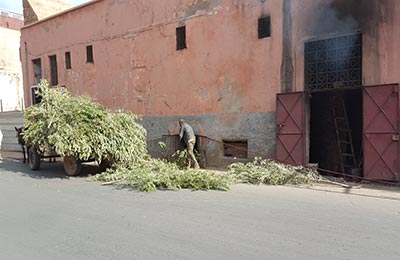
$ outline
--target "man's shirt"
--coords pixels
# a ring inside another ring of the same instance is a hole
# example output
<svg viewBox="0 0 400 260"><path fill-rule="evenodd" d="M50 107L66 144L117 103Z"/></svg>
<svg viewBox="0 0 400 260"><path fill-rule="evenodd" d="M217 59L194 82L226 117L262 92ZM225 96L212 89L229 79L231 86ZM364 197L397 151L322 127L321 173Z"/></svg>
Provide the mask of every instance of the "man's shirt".
<svg viewBox="0 0 400 260"><path fill-rule="evenodd" d="M190 140L194 140L196 139L195 136L193 129L191 126L185 123L184 123L180 130L179 136L181 140L183 139L186 145L187 145Z"/></svg>

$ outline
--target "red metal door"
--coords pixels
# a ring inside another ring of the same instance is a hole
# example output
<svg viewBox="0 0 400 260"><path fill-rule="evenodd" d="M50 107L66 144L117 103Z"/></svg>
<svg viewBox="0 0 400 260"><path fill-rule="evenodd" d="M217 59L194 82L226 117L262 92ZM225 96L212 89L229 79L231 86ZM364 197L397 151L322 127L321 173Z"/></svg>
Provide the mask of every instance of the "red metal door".
<svg viewBox="0 0 400 260"><path fill-rule="evenodd" d="M363 96L363 115L364 143L364 177L368 179L376 180L399 181L399 118L399 85L384 85L382 86L364 87Z"/></svg>
<svg viewBox="0 0 400 260"><path fill-rule="evenodd" d="M278 94L277 97L276 122L277 142L277 159L283 162L295 165L302 165L304 162L304 92L297 92L293 93Z"/></svg>

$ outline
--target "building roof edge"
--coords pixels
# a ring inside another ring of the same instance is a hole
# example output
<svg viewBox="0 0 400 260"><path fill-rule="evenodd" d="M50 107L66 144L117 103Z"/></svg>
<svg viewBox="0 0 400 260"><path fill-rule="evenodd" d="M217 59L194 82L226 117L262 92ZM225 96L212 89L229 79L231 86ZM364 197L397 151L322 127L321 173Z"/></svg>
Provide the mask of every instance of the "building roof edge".
<svg viewBox="0 0 400 260"><path fill-rule="evenodd" d="M13 18L15 19L24 21L23 14L13 11L3 8L0 8L0 12L4 13L8 13L8 16L4 15L2 15L0 16Z"/></svg>
<svg viewBox="0 0 400 260"><path fill-rule="evenodd" d="M29 28L44 22L51 20L55 18L63 15L67 13L73 12L79 9L84 8L88 6L99 2L103 1L105 0L91 0L90 2L84 3L80 5L70 8L61 12L50 16L36 22L24 26L20 29L23 30Z"/></svg>

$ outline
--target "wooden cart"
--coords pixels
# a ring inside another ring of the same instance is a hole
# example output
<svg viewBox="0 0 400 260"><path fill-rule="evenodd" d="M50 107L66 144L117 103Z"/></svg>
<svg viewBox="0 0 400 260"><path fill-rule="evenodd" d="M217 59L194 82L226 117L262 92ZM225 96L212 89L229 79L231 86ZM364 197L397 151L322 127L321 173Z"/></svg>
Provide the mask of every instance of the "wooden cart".
<svg viewBox="0 0 400 260"><path fill-rule="evenodd" d="M61 157L61 156L54 153L47 154L33 147L30 147L28 151L28 155L29 165L30 169L34 171L39 170L41 162L41 159L46 158L57 158ZM63 159L63 164L65 172L68 176L76 176L80 174L82 167L82 161L73 156L64 156ZM107 162L104 159L101 164L99 166L105 169L109 166ZM84 161L85 162L91 162L95 161L93 158L92 160Z"/></svg>

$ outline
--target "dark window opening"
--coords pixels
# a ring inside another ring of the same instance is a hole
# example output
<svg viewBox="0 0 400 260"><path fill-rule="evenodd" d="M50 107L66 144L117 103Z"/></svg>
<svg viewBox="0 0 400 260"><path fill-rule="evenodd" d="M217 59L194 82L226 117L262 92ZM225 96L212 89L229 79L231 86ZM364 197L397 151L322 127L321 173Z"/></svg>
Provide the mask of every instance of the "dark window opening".
<svg viewBox="0 0 400 260"><path fill-rule="evenodd" d="M69 52L65 52L65 63L66 69L70 69L72 68L71 63L71 53Z"/></svg>
<svg viewBox="0 0 400 260"><path fill-rule="evenodd" d="M93 47L94 46L90 45L86 47L87 61L87 63L94 63L93 51Z"/></svg>
<svg viewBox="0 0 400 260"><path fill-rule="evenodd" d="M347 87L354 87L362 85L362 34L353 34L344 36L308 42L305 43L305 90L317 90Z"/></svg>
<svg viewBox="0 0 400 260"><path fill-rule="evenodd" d="M41 79L42 79L42 74L41 59L39 58L37 59L32 60L33 65L34 77L34 85L38 85L39 84Z"/></svg>
<svg viewBox="0 0 400 260"><path fill-rule="evenodd" d="M259 18L258 23L258 38L260 39L264 38L271 37L271 20L269 16L267 17Z"/></svg>
<svg viewBox="0 0 400 260"><path fill-rule="evenodd" d="M228 157L243 158L248 158L248 151L247 153L248 147L248 141L246 140L234 140L236 141L223 140L224 146L224 156Z"/></svg>
<svg viewBox="0 0 400 260"><path fill-rule="evenodd" d="M53 56L49 56L50 64L50 69L51 85L54 86L58 85L58 77L57 60L56 55L51 55Z"/></svg>
<svg viewBox="0 0 400 260"><path fill-rule="evenodd" d="M31 89L32 105L34 105L40 103L42 99L39 93L40 92L38 87L34 86L36 87L32 87Z"/></svg>
<svg viewBox="0 0 400 260"><path fill-rule="evenodd" d="M176 34L177 46L177 50L187 49L186 40L186 27L184 26L176 29Z"/></svg>

